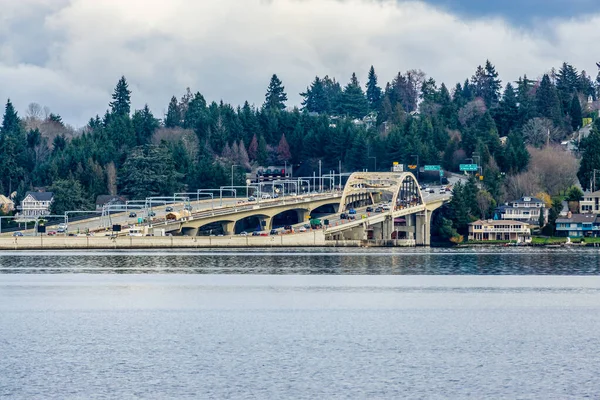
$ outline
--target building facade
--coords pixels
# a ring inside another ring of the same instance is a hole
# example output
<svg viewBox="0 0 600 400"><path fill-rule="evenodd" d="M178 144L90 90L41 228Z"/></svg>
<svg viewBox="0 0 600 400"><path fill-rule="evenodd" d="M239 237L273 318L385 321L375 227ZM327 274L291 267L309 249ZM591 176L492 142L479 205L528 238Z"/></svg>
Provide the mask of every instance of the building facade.
<svg viewBox="0 0 600 400"><path fill-rule="evenodd" d="M595 237L600 235L600 216L592 213L580 214L572 214L569 212L566 217L557 218L556 223L556 235L564 237Z"/></svg>
<svg viewBox="0 0 600 400"><path fill-rule="evenodd" d="M22 201L20 206L18 207L19 211L19 215L25 218L35 218L39 216L50 215L50 206L54 198L53 193L51 192L27 192L25 197Z"/></svg>
<svg viewBox="0 0 600 400"><path fill-rule="evenodd" d="M491 241L495 240L508 241L527 242L531 240L530 225L524 222L513 220L479 220L469 224L469 230L468 239L478 241Z"/></svg>
<svg viewBox="0 0 600 400"><path fill-rule="evenodd" d="M582 199L579 204L579 212L583 214L586 213L600 214L600 191L596 191L594 192L585 192Z"/></svg>
<svg viewBox="0 0 600 400"><path fill-rule="evenodd" d="M547 223L548 219L548 212L543 201L537 198L529 196L525 196L518 200L503 205L496 208L494 219L501 220L510 220L523 222L533 226L539 226L540 214L543 215L544 223Z"/></svg>

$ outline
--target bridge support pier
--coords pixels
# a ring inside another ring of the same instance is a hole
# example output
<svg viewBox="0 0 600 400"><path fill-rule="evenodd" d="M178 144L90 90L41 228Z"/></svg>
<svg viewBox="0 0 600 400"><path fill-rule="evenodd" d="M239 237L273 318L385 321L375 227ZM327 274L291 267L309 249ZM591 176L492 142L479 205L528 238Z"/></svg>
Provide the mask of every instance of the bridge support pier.
<svg viewBox="0 0 600 400"><path fill-rule="evenodd" d="M198 236L199 228L189 227L182 227L181 232L182 235L185 236Z"/></svg>
<svg viewBox="0 0 600 400"><path fill-rule="evenodd" d="M424 212L416 215L416 225L415 230L416 236L415 240L417 245L426 246L430 246L430 234L431 216L431 212L425 210Z"/></svg>
<svg viewBox="0 0 600 400"><path fill-rule="evenodd" d="M221 223L222 228L225 235L234 235L235 233L235 227L236 221L225 221Z"/></svg>

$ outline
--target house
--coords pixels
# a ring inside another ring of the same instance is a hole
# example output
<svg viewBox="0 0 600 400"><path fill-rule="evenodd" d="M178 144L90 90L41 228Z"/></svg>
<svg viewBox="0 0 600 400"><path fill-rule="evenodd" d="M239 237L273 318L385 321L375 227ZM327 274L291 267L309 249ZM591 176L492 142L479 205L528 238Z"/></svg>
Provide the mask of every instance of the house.
<svg viewBox="0 0 600 400"><path fill-rule="evenodd" d="M527 242L531 240L531 234L529 224L520 221L512 220L479 220L469 224L468 240L482 241L495 240L507 240L521 242Z"/></svg>
<svg viewBox="0 0 600 400"><path fill-rule="evenodd" d="M585 214L573 214L569 212L566 217L561 217L556 219L556 235L564 237L566 236L571 237L595 237L600 235L600 216L598 215L589 213Z"/></svg>
<svg viewBox="0 0 600 400"><path fill-rule="evenodd" d="M0 211L4 213L9 213L13 211L14 211L14 202L10 199L4 195L0 195Z"/></svg>
<svg viewBox="0 0 600 400"><path fill-rule="evenodd" d="M116 195L98 195L95 202L96 206L96 210L102 210L104 206L125 205L127 201L127 197Z"/></svg>
<svg viewBox="0 0 600 400"><path fill-rule="evenodd" d="M54 198L53 192L27 192L25 197L18 208L22 217L29 218L34 218L39 216L48 215L50 214L50 206Z"/></svg>
<svg viewBox="0 0 600 400"><path fill-rule="evenodd" d="M583 196L582 200L580 200L579 205L579 212L583 214L586 213L600 214L600 190L593 192L586 191Z"/></svg>
<svg viewBox="0 0 600 400"><path fill-rule="evenodd" d="M530 225L539 226L539 222L540 214L543 214L545 224L548 220L548 209L546 209L543 201L537 198L529 196L525 196L517 200L498 207L496 208L494 218L498 220L514 220L524 222Z"/></svg>

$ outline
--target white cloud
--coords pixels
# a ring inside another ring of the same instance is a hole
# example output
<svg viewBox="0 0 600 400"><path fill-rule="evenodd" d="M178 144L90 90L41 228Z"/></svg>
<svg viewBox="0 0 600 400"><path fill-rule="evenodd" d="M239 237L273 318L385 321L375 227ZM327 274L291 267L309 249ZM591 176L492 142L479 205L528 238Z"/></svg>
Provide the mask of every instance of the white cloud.
<svg viewBox="0 0 600 400"><path fill-rule="evenodd" d="M240 105L245 99L260 106L271 74L275 72L284 82L291 104L300 104L299 95L316 75L333 75L344 84L355 70L363 83L371 63L375 66L382 86L401 70L419 68L437 80L450 86L472 75L476 66L489 58L496 66L503 81L514 80L524 73L536 77L566 60L595 74L594 43L600 42L600 14L579 20L555 20L528 30L513 27L501 19L463 19L423 3L367 0L202 0L198 1L176 0L70 0L20 0L17 8L13 0L0 0L0 8L9 7L0 20L0 98L11 97L21 111L32 101L46 105L72 123L82 126L94 113L102 114L107 107L113 87L123 73L131 83L135 108L147 103L160 118L172 94L180 96L188 86L203 93L208 100L221 100Z"/></svg>

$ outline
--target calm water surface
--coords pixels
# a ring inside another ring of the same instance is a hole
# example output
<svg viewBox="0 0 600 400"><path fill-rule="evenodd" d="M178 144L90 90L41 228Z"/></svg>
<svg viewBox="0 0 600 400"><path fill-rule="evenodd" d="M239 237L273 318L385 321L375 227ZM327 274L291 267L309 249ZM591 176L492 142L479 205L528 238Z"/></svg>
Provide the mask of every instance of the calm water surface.
<svg viewBox="0 0 600 400"><path fill-rule="evenodd" d="M471 250L390 250L340 249L168 252L62 252L0 253L0 398L29 399L194 399L198 398L315 399L483 398L562 399L598 398L600 361L600 252L593 249L494 249Z"/></svg>

